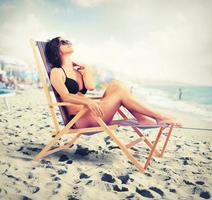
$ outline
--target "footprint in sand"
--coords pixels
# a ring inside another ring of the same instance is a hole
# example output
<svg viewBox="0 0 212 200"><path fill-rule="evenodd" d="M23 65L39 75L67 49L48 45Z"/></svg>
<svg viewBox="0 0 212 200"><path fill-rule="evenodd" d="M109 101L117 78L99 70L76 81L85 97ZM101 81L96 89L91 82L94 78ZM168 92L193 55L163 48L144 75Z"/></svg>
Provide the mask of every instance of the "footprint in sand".
<svg viewBox="0 0 212 200"><path fill-rule="evenodd" d="M69 199L67 200L80 200L80 199L76 197L71 195L71 196L66 197Z"/></svg>
<svg viewBox="0 0 212 200"><path fill-rule="evenodd" d="M201 187L197 186L195 186L192 191L192 194L198 194L201 198L206 199L210 199L211 197L210 193L208 191L204 191Z"/></svg>
<svg viewBox="0 0 212 200"><path fill-rule="evenodd" d="M82 172L81 174L80 172L80 177L78 178L83 179L87 179L91 177L86 174Z"/></svg>
<svg viewBox="0 0 212 200"><path fill-rule="evenodd" d="M69 160L65 163L68 164L72 164L74 162L71 160Z"/></svg>
<svg viewBox="0 0 212 200"><path fill-rule="evenodd" d="M123 184L127 184L127 183L130 178L131 177L127 174L128 175L123 175L118 177L118 179L120 179L122 183Z"/></svg>
<svg viewBox="0 0 212 200"><path fill-rule="evenodd" d="M7 192L5 189L1 188L0 189L0 198L6 197L4 196L8 193Z"/></svg>
<svg viewBox="0 0 212 200"><path fill-rule="evenodd" d="M202 181L196 181L195 183L199 185L204 185L204 182Z"/></svg>
<svg viewBox="0 0 212 200"><path fill-rule="evenodd" d="M115 180L112 176L112 175L105 173L104 173L101 178L101 180L106 182L113 183L115 182Z"/></svg>
<svg viewBox="0 0 212 200"><path fill-rule="evenodd" d="M59 177L55 176L53 179L53 181L60 181L62 179Z"/></svg>
<svg viewBox="0 0 212 200"><path fill-rule="evenodd" d="M187 185L195 185L195 184L187 180L183 180L183 182Z"/></svg>
<svg viewBox="0 0 212 200"><path fill-rule="evenodd" d="M126 187L120 187L117 185L113 185L113 190L117 192L125 192L130 190Z"/></svg>
<svg viewBox="0 0 212 200"><path fill-rule="evenodd" d="M60 156L59 161L60 162L64 162L70 159L69 158L68 156L64 154L65 155Z"/></svg>
<svg viewBox="0 0 212 200"><path fill-rule="evenodd" d="M149 187L149 189L157 193L162 197L164 196L164 192L160 189L156 187Z"/></svg>
<svg viewBox="0 0 212 200"><path fill-rule="evenodd" d="M22 180L22 179L12 175L4 173L9 179L13 181L13 186L16 185L18 185L23 184L25 189L26 190L31 192L29 193L36 193L41 189L37 186L35 186L30 184L24 180ZM17 193L19 193L22 191L17 190Z"/></svg>
<svg viewBox="0 0 212 200"><path fill-rule="evenodd" d="M111 143L110 139L111 140L112 139L108 136L104 138L104 140L106 144L107 145Z"/></svg>
<svg viewBox="0 0 212 200"><path fill-rule="evenodd" d="M136 187L136 192L142 196L145 197L150 198L154 198L154 197L151 192L145 189L140 189Z"/></svg>
<svg viewBox="0 0 212 200"><path fill-rule="evenodd" d="M62 169L58 169L60 170L57 170L58 175L62 175L67 173L67 171Z"/></svg>
<svg viewBox="0 0 212 200"><path fill-rule="evenodd" d="M170 192L175 193L176 193L176 189L169 189Z"/></svg>
<svg viewBox="0 0 212 200"><path fill-rule="evenodd" d="M135 194L133 193L126 197L127 200L129 200L135 197Z"/></svg>
<svg viewBox="0 0 212 200"><path fill-rule="evenodd" d="M52 193L53 195L57 194L59 191L59 190L61 187L62 186L61 183L55 182L50 182L45 185L50 189L51 187Z"/></svg>
<svg viewBox="0 0 212 200"><path fill-rule="evenodd" d="M210 193L206 191L207 192L202 192L200 193L200 197L206 199L210 199L211 197Z"/></svg>
<svg viewBox="0 0 212 200"><path fill-rule="evenodd" d="M75 154L82 156L86 156L89 155L90 152L93 152L91 151L87 148L80 146L82 145L77 145L77 150L76 148Z"/></svg>

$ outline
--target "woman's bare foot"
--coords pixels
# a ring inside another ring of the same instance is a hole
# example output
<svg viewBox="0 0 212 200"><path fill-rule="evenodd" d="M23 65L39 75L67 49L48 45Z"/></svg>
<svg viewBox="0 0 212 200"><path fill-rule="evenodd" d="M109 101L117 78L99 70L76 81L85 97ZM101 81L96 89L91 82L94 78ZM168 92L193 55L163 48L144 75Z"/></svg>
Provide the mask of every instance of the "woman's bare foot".
<svg viewBox="0 0 212 200"><path fill-rule="evenodd" d="M171 118L165 118L161 119L156 119L157 124L160 125L166 125L164 124L174 125L174 126L179 128L182 127L182 124Z"/></svg>

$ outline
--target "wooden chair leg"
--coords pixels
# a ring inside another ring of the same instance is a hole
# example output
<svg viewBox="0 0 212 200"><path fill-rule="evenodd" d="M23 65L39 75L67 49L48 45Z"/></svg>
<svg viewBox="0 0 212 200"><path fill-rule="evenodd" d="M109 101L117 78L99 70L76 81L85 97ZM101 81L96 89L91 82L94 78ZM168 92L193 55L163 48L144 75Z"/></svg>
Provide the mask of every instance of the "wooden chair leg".
<svg viewBox="0 0 212 200"><path fill-rule="evenodd" d="M41 151L34 159L36 161L37 161L46 155L48 151L52 146L56 144L59 139L65 134L69 132L70 127L83 115L87 112L87 108L83 108L67 125L56 135L55 134L55 138L48 143Z"/></svg>
<svg viewBox="0 0 212 200"><path fill-rule="evenodd" d="M169 129L168 133L166 137L166 139L163 146L161 151L158 156L158 157L162 157L166 148L167 145L170 137L173 129L173 124Z"/></svg>
<svg viewBox="0 0 212 200"><path fill-rule="evenodd" d="M113 140L120 148L123 152L128 158L137 168L139 171L144 172L145 169L144 168L138 160L136 160L128 150L126 146L119 141L117 137L113 134L113 132L104 122L101 118L93 116L96 120L99 125L104 128L105 131Z"/></svg>
<svg viewBox="0 0 212 200"><path fill-rule="evenodd" d="M152 143L149 141L145 135L141 133L141 132L138 128L134 127L132 127L135 132L142 138L143 138L143 140L151 150L153 147ZM154 154L157 156L161 155L160 154L159 151L155 148Z"/></svg>
<svg viewBox="0 0 212 200"><path fill-rule="evenodd" d="M172 131L173 130L173 126L172 125L169 129L169 131L166 137L166 139L163 147L161 151L161 152L155 148L153 155L156 155L158 157L162 157L166 148L168 142ZM133 129L139 136L144 138L144 142L145 142L151 150L153 148L153 146L150 141L146 138L144 134L142 134L140 130L138 128L134 127L132 127ZM124 119L128 119L128 118L124 112L119 109L118 112L121 116Z"/></svg>
<svg viewBox="0 0 212 200"><path fill-rule="evenodd" d="M141 163L133 156L132 155L128 150L128 146L125 145L120 142L118 138L114 135L113 131L109 128L101 118L94 116L93 116L96 120L97 122L105 131L113 140L120 148L123 152L128 158L137 168L139 171L144 172L147 168L150 163L152 157L156 149L156 147L163 132L164 128L162 127L160 128L155 141L153 145L152 146L149 156L148 156L146 161L143 167ZM168 136L165 142L162 153L163 153L164 150L166 146L168 141L173 127L171 127L169 131Z"/></svg>
<svg viewBox="0 0 212 200"><path fill-rule="evenodd" d="M66 144L57 148L50 150L48 150L45 154L44 153L42 157L44 157L51 154L55 153L62 150L70 148L76 141L80 136L80 134L76 134L76 136Z"/></svg>
<svg viewBox="0 0 212 200"><path fill-rule="evenodd" d="M164 128L162 126L159 131L156 139L151 150L146 162L144 168L146 171L148 164L149 166L149 164L154 152L158 142L160 138Z"/></svg>
<svg viewBox="0 0 212 200"><path fill-rule="evenodd" d="M55 138L50 141L41 151L33 160L36 161L40 160L41 158L45 156L47 152L52 146L56 144L59 139L65 134L61 131L61 132L56 135Z"/></svg>
<svg viewBox="0 0 212 200"><path fill-rule="evenodd" d="M149 140L148 140L146 136L145 138L145 135L141 133L141 132L138 128L134 127L132 127L133 129L139 136L144 138L144 141L151 150L153 147L153 146ZM122 118L127 120L128 118L124 112L119 109L118 112L121 116ZM155 149L154 154L159 157L160 155L160 154L156 148Z"/></svg>

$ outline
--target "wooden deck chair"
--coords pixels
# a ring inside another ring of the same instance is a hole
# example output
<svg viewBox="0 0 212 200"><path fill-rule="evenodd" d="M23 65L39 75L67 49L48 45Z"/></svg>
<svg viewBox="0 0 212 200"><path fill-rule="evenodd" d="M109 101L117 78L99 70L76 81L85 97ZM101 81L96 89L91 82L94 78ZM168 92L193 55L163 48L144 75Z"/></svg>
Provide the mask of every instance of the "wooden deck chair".
<svg viewBox="0 0 212 200"><path fill-rule="evenodd" d="M162 157L174 126L165 126L167 127L157 125L147 125L143 126L134 120L129 120L125 113L119 108L118 112L123 119L119 120L113 120L109 126L99 117L93 116L94 120L100 125L97 127L93 127L77 129L73 129L71 128L74 123L88 111L88 108L85 107L77 113L75 117L70 121L67 120L67 114L65 110L65 106L69 106L71 104L67 102L62 102L60 98L56 94L56 100L53 99L51 94L49 90L51 86L49 79L49 73L51 68L51 64L47 60L45 54L45 48L46 42L30 40L37 65L37 68L42 85L47 98L48 104L53 122L55 127L55 131L53 133L54 138L48 143L34 159L36 162L46 156L61 150L67 149L73 145L81 135L89 135L91 138L91 133L96 133L103 132L107 133L110 137L118 146L128 158L137 168L139 171L144 172L147 168L153 155L160 157ZM113 131L121 125L131 126L135 132L138 136L137 139L125 145L118 138ZM150 149L148 156L145 163L140 162L130 153L129 149L142 141L144 141ZM140 131L146 128L158 128L158 132L155 140L153 143ZM65 134L70 134L75 136L67 143L56 147L55 146L58 142ZM165 140L160 151L156 150L156 147L163 132L167 128L168 130ZM64 123L64 127L60 127L56 113L56 108L59 107ZM102 97L93 97L93 99L98 99ZM52 89L54 96L55 94L54 89Z"/></svg>

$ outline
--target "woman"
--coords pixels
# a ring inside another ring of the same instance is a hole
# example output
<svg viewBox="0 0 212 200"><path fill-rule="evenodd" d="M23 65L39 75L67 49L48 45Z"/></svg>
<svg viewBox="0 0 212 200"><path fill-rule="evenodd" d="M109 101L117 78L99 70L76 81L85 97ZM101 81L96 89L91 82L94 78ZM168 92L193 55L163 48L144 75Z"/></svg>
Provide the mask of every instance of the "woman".
<svg viewBox="0 0 212 200"><path fill-rule="evenodd" d="M85 96L87 90L95 90L95 81L93 76L92 71L88 66L84 65L79 65L73 62L71 56L74 51L72 43L59 37L57 37L47 42L46 48L46 54L49 61L53 66L53 67L50 73L50 79L51 83L56 91L60 97L62 101L69 102L73 105L67 107L67 109L71 120L83 106L87 106L89 108L89 112L82 116L75 124L75 128L82 128L89 127L98 126L97 122L92 118L92 114L100 117L104 120L106 124L110 123L117 110L123 105L140 123L145 124L157 124L166 123L171 124L177 126L181 126L176 121L161 114L149 108L137 100L128 90L121 82L116 80L112 81L106 89L103 96L99 101L95 101Z"/></svg>

